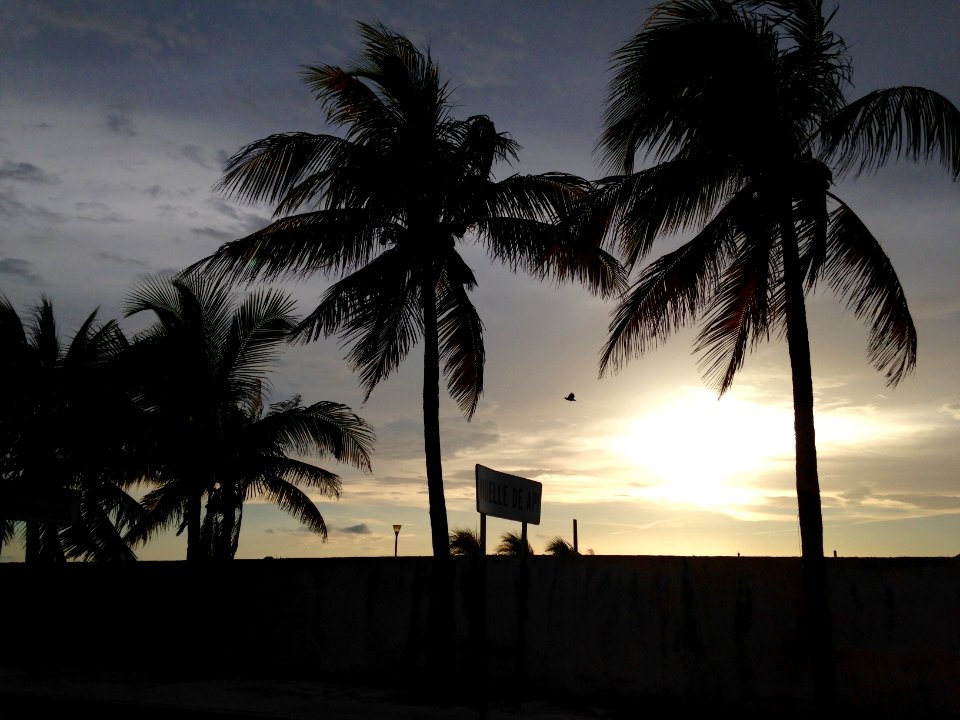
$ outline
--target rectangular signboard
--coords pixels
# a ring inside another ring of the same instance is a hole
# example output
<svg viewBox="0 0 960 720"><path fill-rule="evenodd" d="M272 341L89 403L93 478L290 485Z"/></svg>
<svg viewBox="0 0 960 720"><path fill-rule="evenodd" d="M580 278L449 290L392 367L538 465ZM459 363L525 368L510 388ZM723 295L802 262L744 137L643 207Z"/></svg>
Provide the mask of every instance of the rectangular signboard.
<svg viewBox="0 0 960 720"><path fill-rule="evenodd" d="M486 515L538 525L540 521L542 483L517 476L493 470L484 466L476 464L476 489L477 511Z"/></svg>

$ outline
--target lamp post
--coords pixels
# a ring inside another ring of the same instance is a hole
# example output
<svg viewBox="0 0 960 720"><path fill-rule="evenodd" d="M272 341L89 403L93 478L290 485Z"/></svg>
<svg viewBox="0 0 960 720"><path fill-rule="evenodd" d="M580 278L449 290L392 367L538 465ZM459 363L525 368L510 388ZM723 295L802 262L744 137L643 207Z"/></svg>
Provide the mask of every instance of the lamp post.
<svg viewBox="0 0 960 720"><path fill-rule="evenodd" d="M395 557L397 557L398 537L401 528L401 524L393 524L393 528L395 535Z"/></svg>

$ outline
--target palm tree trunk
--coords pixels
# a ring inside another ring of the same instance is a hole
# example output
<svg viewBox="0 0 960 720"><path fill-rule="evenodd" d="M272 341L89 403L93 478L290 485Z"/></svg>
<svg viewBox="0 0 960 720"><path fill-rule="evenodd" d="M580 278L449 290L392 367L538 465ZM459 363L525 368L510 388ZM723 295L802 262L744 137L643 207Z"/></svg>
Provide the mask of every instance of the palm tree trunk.
<svg viewBox="0 0 960 720"><path fill-rule="evenodd" d="M35 520L27 520L25 524L26 525L25 538L25 563L33 564L40 560L40 551L41 539L40 522Z"/></svg>
<svg viewBox="0 0 960 720"><path fill-rule="evenodd" d="M425 268L422 292L422 300L424 319L423 419L424 423L424 444L433 554L435 558L449 556L449 538L442 473L439 415L439 362L438 323L436 301L436 279L432 264Z"/></svg>
<svg viewBox="0 0 960 720"><path fill-rule="evenodd" d="M814 402L810 348L797 236L792 220L792 208L788 205L780 224L782 236L788 348L791 365L794 410L796 481L802 552L803 591L806 610L806 635L809 639L816 700L823 710L834 708L836 687L828 592L823 545L823 531L817 463L813 406Z"/></svg>
<svg viewBox="0 0 960 720"><path fill-rule="evenodd" d="M187 561L197 561L203 559L203 554L201 546L201 507L202 501L201 492L197 492L189 498L187 508Z"/></svg>
<svg viewBox="0 0 960 720"><path fill-rule="evenodd" d="M424 364L423 397L424 441L433 555L434 559L431 577L431 606L428 617L427 640L427 672L428 684L434 694L440 697L452 691L452 681L455 677L449 659L455 652L455 627L449 537L442 474L439 416L439 356L438 323L436 303L436 278L432 264L428 264L424 271L422 286L422 302L424 317Z"/></svg>

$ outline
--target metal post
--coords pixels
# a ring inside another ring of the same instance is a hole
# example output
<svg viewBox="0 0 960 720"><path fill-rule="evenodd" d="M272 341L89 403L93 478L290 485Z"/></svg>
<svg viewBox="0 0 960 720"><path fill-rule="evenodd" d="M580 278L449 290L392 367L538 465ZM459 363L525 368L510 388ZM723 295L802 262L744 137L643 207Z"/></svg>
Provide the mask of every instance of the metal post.
<svg viewBox="0 0 960 720"><path fill-rule="evenodd" d="M574 553L578 553L578 538L577 519L573 519L573 549Z"/></svg>
<svg viewBox="0 0 960 720"><path fill-rule="evenodd" d="M399 532L401 528L401 524L394 524L393 527L395 534L395 557L397 557L398 547L398 540Z"/></svg>
<svg viewBox="0 0 960 720"><path fill-rule="evenodd" d="M484 556L486 555L486 517L487 517L485 513L480 513L480 543L481 555Z"/></svg>

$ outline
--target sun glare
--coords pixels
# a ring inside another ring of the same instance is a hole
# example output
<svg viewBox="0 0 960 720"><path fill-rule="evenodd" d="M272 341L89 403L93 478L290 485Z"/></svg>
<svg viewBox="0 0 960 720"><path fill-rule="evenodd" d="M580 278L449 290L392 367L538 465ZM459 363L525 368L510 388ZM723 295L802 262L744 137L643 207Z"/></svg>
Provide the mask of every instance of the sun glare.
<svg viewBox="0 0 960 720"><path fill-rule="evenodd" d="M756 503L760 498L751 483L777 463L792 459L793 447L792 415L788 409L761 405L730 396L720 399L705 389L687 388L681 397L636 421L627 433L611 441L611 449L627 458L632 465L646 469L652 481L648 486L635 490L635 495L657 501L732 510Z"/></svg>

